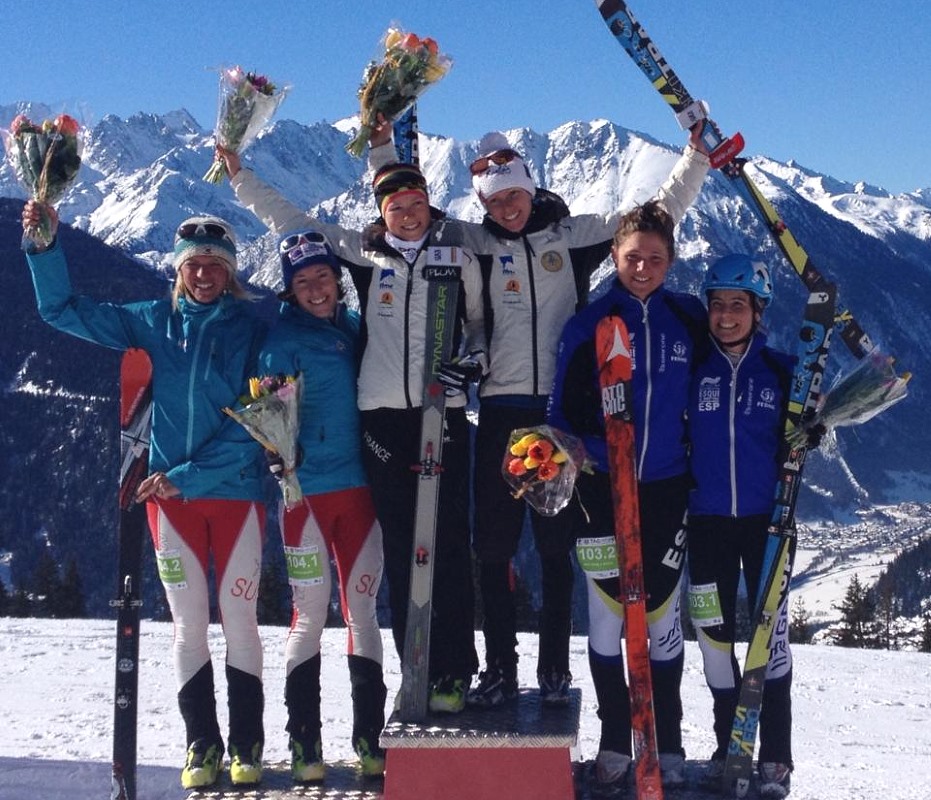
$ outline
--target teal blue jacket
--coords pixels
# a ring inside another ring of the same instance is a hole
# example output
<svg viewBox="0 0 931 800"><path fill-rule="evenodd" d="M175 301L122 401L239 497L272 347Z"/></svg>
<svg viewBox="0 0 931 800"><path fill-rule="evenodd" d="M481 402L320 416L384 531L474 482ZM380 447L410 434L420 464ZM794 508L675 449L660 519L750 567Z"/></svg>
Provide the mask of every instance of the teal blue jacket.
<svg viewBox="0 0 931 800"><path fill-rule="evenodd" d="M263 500L262 479L265 472L259 446L241 426L222 412L223 406L235 407L238 397L248 392L248 378L256 374L258 354L266 333L266 325L251 313L248 302L225 294L216 303L204 305L181 298L179 310L173 310L169 299L122 304L114 304L74 295L63 250L57 243L44 253L27 253L40 316L56 329L113 349L141 348L149 354L153 367L153 412L149 472L163 471L186 499L224 499Z"/></svg>
<svg viewBox="0 0 931 800"><path fill-rule="evenodd" d="M322 320L288 303L282 305L279 321L272 329L260 356L262 374L303 374L304 380L299 439L304 459L296 472L304 495L312 495L368 485L361 458L361 435L356 390L359 361L359 315L339 303L335 321Z"/></svg>

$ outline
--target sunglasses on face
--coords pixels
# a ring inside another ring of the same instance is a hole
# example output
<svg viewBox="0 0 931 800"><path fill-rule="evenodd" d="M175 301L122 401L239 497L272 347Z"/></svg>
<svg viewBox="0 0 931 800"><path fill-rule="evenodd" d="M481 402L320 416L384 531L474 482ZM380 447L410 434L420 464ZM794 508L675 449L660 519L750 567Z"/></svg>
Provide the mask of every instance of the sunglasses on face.
<svg viewBox="0 0 931 800"><path fill-rule="evenodd" d="M282 254L288 253L293 249L299 246L308 244L321 245L325 244L326 240L322 234L314 231L307 231L285 237L279 244L279 253Z"/></svg>
<svg viewBox="0 0 931 800"><path fill-rule="evenodd" d="M472 162L469 168L471 175L475 176L486 172L492 164L500 166L510 163L521 156L519 153L512 149L504 149L478 158Z"/></svg>
<svg viewBox="0 0 931 800"><path fill-rule="evenodd" d="M230 231L224 226L217 223L207 222L200 222L198 223L186 223L179 226L177 233L178 238L183 239L192 239L198 237L210 238L220 240L233 241Z"/></svg>

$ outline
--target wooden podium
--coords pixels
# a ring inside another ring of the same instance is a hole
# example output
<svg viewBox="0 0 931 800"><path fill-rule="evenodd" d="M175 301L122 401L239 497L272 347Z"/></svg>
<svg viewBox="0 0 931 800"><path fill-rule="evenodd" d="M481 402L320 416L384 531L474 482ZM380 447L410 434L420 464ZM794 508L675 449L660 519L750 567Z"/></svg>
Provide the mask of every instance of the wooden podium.
<svg viewBox="0 0 931 800"><path fill-rule="evenodd" d="M380 738L380 743L387 753L383 800L572 800L576 797L573 776L573 762L577 743L582 691L570 689L569 703L564 707L543 707L536 689L520 691L518 700L495 710L467 710L459 714L432 714L422 723L403 723L393 714Z"/></svg>

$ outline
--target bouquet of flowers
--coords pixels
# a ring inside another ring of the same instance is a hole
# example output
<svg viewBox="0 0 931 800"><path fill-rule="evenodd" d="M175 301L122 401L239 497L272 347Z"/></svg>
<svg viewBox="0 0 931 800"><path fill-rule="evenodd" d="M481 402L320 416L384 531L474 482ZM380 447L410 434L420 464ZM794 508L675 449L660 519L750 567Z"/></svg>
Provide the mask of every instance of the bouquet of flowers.
<svg viewBox="0 0 931 800"><path fill-rule="evenodd" d="M854 369L838 381L821 397L814 414L789 436L789 443L796 447L809 442L813 433L817 436L837 427L856 425L865 422L904 398L907 394L907 384L912 375L906 372L899 376L895 372L893 358L882 353L876 348L859 362Z"/></svg>
<svg viewBox="0 0 931 800"><path fill-rule="evenodd" d="M33 199L41 203L55 204L74 181L81 164L80 126L72 117L62 114L52 120L46 120L38 125L21 113L11 123L10 130L3 132L4 143L9 161L17 178ZM51 240L49 221L44 218L38 229L25 232L28 237L41 244L49 244Z"/></svg>
<svg viewBox="0 0 931 800"><path fill-rule="evenodd" d="M220 71L219 106L215 131L216 142L223 147L239 153L255 140L259 133L272 117L289 90L290 86L278 87L264 76L251 72L244 72L241 67L237 66ZM227 171L222 160L216 159L202 179L215 185L221 183Z"/></svg>
<svg viewBox="0 0 931 800"><path fill-rule="evenodd" d="M279 456L283 463L283 469L277 476L282 490L285 506L289 508L299 503L303 495L295 471L298 459L298 436L300 420L299 412L303 387L303 377L299 372L296 376L282 375L249 378L250 395L240 399L241 408L234 410L227 407L222 410L244 427L254 439L269 451Z"/></svg>
<svg viewBox="0 0 931 800"><path fill-rule="evenodd" d="M537 512L546 516L554 516L568 504L579 472L590 468L585 449L580 439L547 425L517 429L511 433L501 466L502 475L510 487L515 498L524 498Z"/></svg>
<svg viewBox="0 0 931 800"><path fill-rule="evenodd" d="M437 43L431 38L419 38L415 33L408 33L393 27L388 29L384 37L384 54L380 63L373 61L366 66L358 93L360 104L360 130L346 147L347 151L357 157L361 157L380 113L387 119L396 119L414 103L427 87L444 77L452 65L452 60L447 56L439 53Z"/></svg>

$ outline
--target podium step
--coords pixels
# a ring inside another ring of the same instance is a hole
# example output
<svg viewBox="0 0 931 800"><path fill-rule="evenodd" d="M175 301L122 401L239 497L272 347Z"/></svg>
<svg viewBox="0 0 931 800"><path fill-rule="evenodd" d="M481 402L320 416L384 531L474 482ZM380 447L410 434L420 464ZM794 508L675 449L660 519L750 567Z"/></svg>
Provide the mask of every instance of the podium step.
<svg viewBox="0 0 931 800"><path fill-rule="evenodd" d="M537 690L524 689L520 692L517 700L497 709L476 710L467 709L460 714L431 714L423 723L404 723L393 714L380 738L380 744L386 751L385 800L484 800L572 800L575 796L572 761L577 743L582 691L570 689L569 702L565 707L542 706Z"/></svg>

